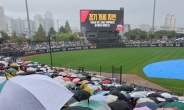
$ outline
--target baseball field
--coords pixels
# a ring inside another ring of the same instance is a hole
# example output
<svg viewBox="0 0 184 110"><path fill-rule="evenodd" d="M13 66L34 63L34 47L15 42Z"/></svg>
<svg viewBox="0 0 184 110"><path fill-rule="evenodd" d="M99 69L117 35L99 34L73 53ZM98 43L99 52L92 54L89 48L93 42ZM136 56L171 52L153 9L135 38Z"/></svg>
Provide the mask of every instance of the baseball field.
<svg viewBox="0 0 184 110"><path fill-rule="evenodd" d="M153 48L121 48L99 49L87 50L69 51L56 53L52 53L52 58L54 67L55 66L60 66L68 68L69 67L76 69L79 67L83 67L86 69L84 70L93 71L99 71L99 67L102 66L102 71L105 72L111 72L111 67L113 66L117 67L122 66L123 68L123 74L135 74L156 84L157 84L174 92L180 93L184 93L184 80L164 79L153 78L149 78L144 74L143 70L144 66L145 66L151 63L156 62L170 60L180 59L184 59L184 48L180 47L157 47ZM34 61L50 65L50 55L48 54L41 54L43 55L32 56L24 58L26 60Z"/></svg>

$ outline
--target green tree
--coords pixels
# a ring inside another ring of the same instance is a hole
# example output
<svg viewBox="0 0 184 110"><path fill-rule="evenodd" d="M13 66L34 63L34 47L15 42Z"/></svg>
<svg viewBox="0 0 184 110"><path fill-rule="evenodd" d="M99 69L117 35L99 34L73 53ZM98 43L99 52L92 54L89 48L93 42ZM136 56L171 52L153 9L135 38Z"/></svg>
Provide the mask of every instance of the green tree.
<svg viewBox="0 0 184 110"><path fill-rule="evenodd" d="M59 29L59 33L66 33L66 31L64 27L62 25Z"/></svg>
<svg viewBox="0 0 184 110"><path fill-rule="evenodd" d="M8 42L8 41L10 38L7 33L3 32L5 31L0 31L1 36L0 39L0 43L7 42Z"/></svg>
<svg viewBox="0 0 184 110"><path fill-rule="evenodd" d="M46 33L43 28L41 24L40 25L36 33L33 37L34 41L46 41L47 39Z"/></svg>
<svg viewBox="0 0 184 110"><path fill-rule="evenodd" d="M56 33L55 29L51 26L50 31L49 29L48 36L50 36L57 34Z"/></svg>
<svg viewBox="0 0 184 110"><path fill-rule="evenodd" d="M70 26L67 20L65 23L65 27L66 33L72 33L71 27Z"/></svg>
<svg viewBox="0 0 184 110"><path fill-rule="evenodd" d="M17 42L18 37L15 31L12 33L12 35L10 39L11 42Z"/></svg>
<svg viewBox="0 0 184 110"><path fill-rule="evenodd" d="M70 36L69 39L70 41L74 41L74 36Z"/></svg>

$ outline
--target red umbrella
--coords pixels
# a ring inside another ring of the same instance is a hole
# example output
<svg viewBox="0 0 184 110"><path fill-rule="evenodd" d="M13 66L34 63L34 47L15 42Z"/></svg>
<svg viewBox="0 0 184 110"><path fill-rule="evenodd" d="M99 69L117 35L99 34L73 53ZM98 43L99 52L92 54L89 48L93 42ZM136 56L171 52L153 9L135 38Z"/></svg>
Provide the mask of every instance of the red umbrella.
<svg viewBox="0 0 184 110"><path fill-rule="evenodd" d="M70 81L70 79L66 77L67 78L62 78L62 80L66 81Z"/></svg>
<svg viewBox="0 0 184 110"><path fill-rule="evenodd" d="M103 84L110 84L110 81L109 80L105 80L104 79Z"/></svg>

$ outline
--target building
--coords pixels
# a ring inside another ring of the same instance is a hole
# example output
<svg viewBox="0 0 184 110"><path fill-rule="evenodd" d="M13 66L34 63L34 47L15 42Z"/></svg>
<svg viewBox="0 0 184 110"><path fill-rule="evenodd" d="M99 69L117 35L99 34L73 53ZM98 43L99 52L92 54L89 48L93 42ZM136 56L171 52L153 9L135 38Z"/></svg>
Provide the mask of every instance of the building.
<svg viewBox="0 0 184 110"><path fill-rule="evenodd" d="M19 33L19 35L24 33L24 26L23 22L21 18L17 18L19 19L10 19L11 28L12 32L15 31L18 35Z"/></svg>
<svg viewBox="0 0 184 110"><path fill-rule="evenodd" d="M9 34L13 33L12 32L11 24L10 19L13 19L10 17L6 16L4 17L5 23L5 28L6 26L5 32Z"/></svg>
<svg viewBox="0 0 184 110"><path fill-rule="evenodd" d="M25 33L28 37L29 34L29 31L28 20L27 19L23 20L24 35ZM30 20L31 36L32 34L32 36L35 35L36 29L35 28L35 24L33 20Z"/></svg>
<svg viewBox="0 0 184 110"><path fill-rule="evenodd" d="M43 27L44 23L43 16L39 14L36 14L34 17L35 30L37 31L39 27L40 23Z"/></svg>
<svg viewBox="0 0 184 110"><path fill-rule="evenodd" d="M184 34L184 28L177 28L176 33L179 34Z"/></svg>
<svg viewBox="0 0 184 110"><path fill-rule="evenodd" d="M174 15L167 14L164 18L164 22L162 28L162 30L167 30L167 31L171 30L175 30L176 18Z"/></svg>
<svg viewBox="0 0 184 110"><path fill-rule="evenodd" d="M0 31L6 31L6 24L4 18L5 18L4 14L4 10L2 6L0 6Z"/></svg>
<svg viewBox="0 0 184 110"><path fill-rule="evenodd" d="M37 31L39 27L40 23L41 24L43 28L47 35L51 27L54 27L54 22L52 13L47 11L44 15L44 19L42 15L38 14L37 13L34 17L35 29Z"/></svg>
<svg viewBox="0 0 184 110"><path fill-rule="evenodd" d="M130 25L131 24L124 24L124 33L130 31L131 30Z"/></svg>
<svg viewBox="0 0 184 110"><path fill-rule="evenodd" d="M145 23L141 23L137 25L137 29L141 29L140 30L148 32L150 28L149 24Z"/></svg>

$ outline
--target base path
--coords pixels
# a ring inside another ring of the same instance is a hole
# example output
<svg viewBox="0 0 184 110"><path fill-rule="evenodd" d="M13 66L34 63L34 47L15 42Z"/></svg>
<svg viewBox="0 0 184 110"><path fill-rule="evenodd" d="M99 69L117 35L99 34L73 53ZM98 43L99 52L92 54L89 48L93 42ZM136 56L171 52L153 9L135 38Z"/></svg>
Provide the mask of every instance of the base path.
<svg viewBox="0 0 184 110"><path fill-rule="evenodd" d="M161 91L171 92L171 91L158 85L151 82L147 80L136 75L124 74L122 74L122 82L128 84L132 84L143 87L155 89ZM110 73L103 73L105 72L101 73L102 76L109 78L113 77L111 76L113 75ZM119 74L115 74L112 76L117 79L117 81L118 83L120 79L120 75ZM93 72L95 73L99 75L100 75L100 74L99 72Z"/></svg>

